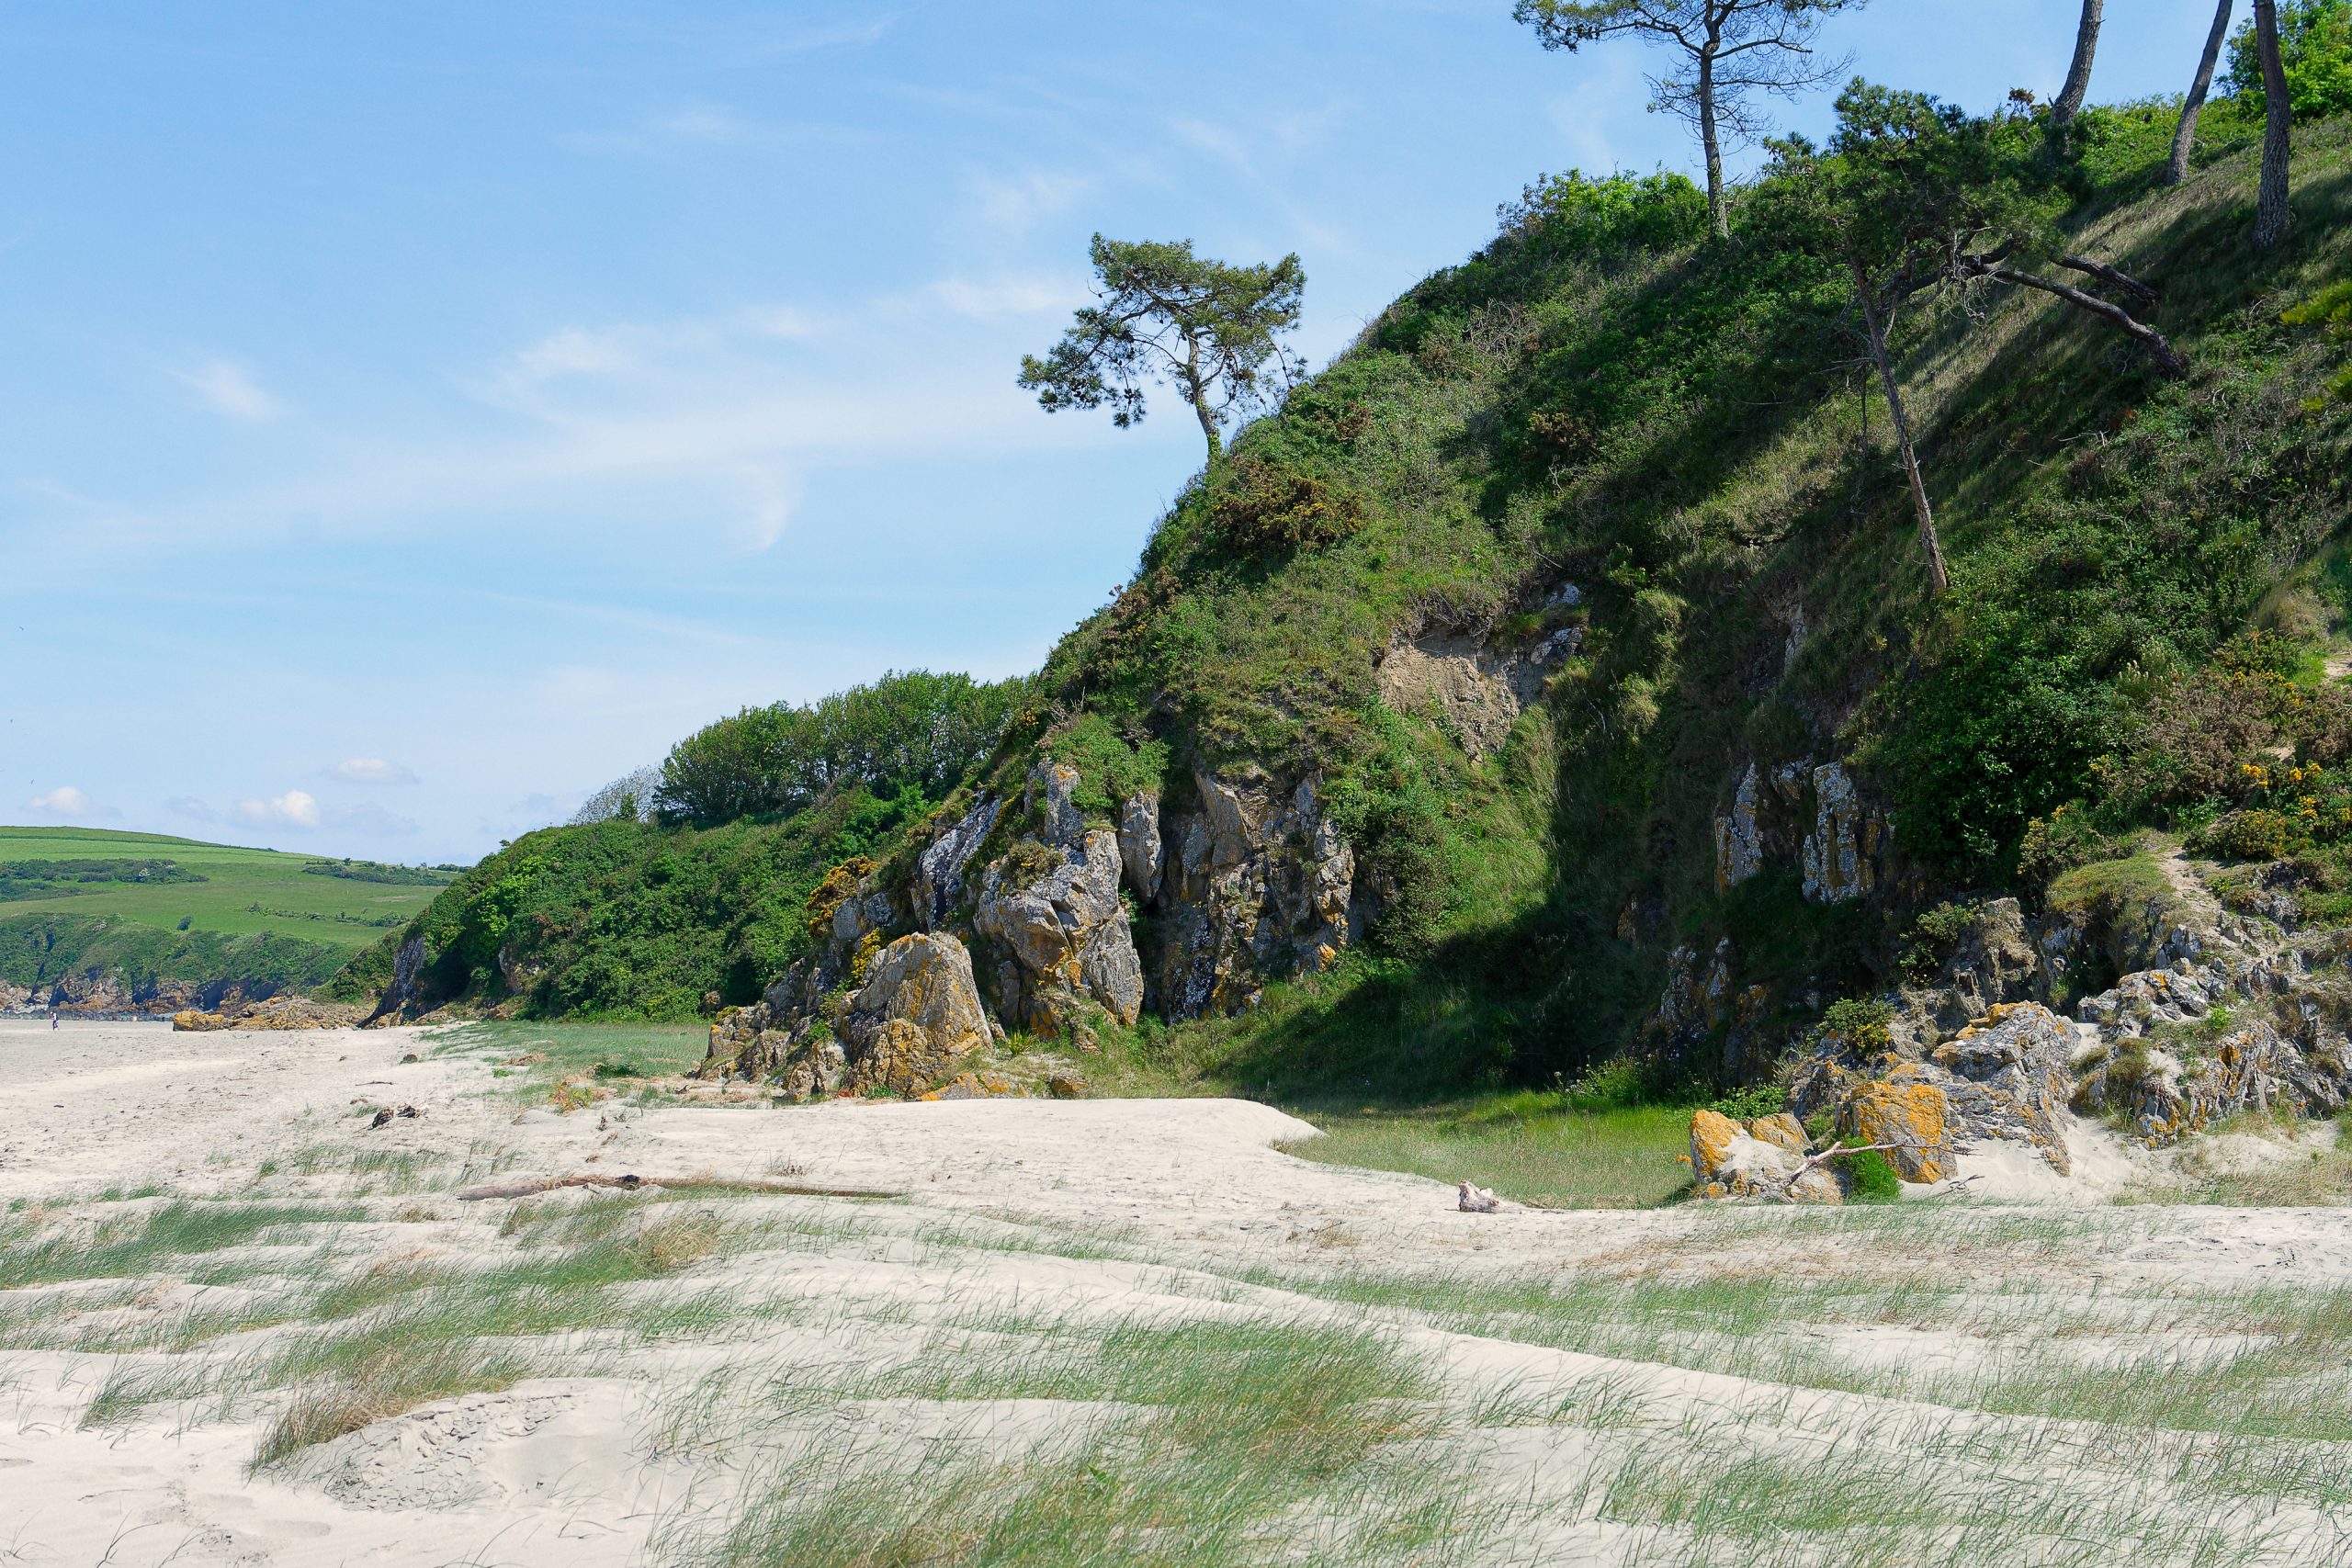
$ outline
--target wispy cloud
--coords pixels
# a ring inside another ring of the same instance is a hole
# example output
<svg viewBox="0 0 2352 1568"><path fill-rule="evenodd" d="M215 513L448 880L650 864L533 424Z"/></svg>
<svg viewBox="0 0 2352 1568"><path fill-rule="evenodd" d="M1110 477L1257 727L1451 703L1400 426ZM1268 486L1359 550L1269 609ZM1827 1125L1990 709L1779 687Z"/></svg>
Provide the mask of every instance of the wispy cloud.
<svg viewBox="0 0 2352 1568"><path fill-rule="evenodd" d="M232 420L251 423L265 423L277 418L285 410L279 400L261 387L247 367L233 360L216 358L192 369L172 371L173 376L195 391L205 407Z"/></svg>
<svg viewBox="0 0 2352 1568"><path fill-rule="evenodd" d="M363 757L343 760L322 770L323 775L342 782L378 785L413 785L418 782L416 775L408 768L395 761L378 757Z"/></svg>
<svg viewBox="0 0 2352 1568"><path fill-rule="evenodd" d="M175 814L197 822L209 823L220 820L219 814L206 801L191 796L176 796L165 801L165 807Z"/></svg>
<svg viewBox="0 0 2352 1568"><path fill-rule="evenodd" d="M1096 184L1092 177L1031 169L1011 176L977 173L967 177L966 186L974 202L981 223L1012 235L1024 234L1042 219L1067 210Z"/></svg>
<svg viewBox="0 0 2352 1568"><path fill-rule="evenodd" d="M71 821L85 821L117 818L121 815L118 809L100 806L85 792L77 786L67 784L58 786L34 796L27 802L27 808L40 816Z"/></svg>

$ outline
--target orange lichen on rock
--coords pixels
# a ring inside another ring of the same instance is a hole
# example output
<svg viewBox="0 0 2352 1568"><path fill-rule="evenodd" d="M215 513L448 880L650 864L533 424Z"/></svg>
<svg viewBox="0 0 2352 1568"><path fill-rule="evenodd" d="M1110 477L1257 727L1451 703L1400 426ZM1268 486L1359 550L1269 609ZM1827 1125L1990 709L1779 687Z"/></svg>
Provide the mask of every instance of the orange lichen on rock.
<svg viewBox="0 0 2352 1568"><path fill-rule="evenodd" d="M1849 1144L1896 1145L1885 1151L1887 1159L1903 1179L1916 1183L1946 1180L1954 1168L1954 1156L1948 1140L1949 1102L1942 1088L1899 1072L1893 1078L1864 1083L1854 1089L1841 1106L1838 1118L1839 1134Z"/></svg>

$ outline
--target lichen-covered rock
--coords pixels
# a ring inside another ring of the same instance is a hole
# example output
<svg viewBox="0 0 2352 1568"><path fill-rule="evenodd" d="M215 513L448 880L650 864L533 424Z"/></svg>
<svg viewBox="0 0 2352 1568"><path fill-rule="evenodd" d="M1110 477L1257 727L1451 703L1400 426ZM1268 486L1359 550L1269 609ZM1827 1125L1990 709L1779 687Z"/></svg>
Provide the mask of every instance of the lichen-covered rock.
<svg viewBox="0 0 2352 1568"><path fill-rule="evenodd" d="M185 1010L172 1014L172 1028L178 1032L249 1031L293 1031L349 1027L361 1021L365 1010L351 1006L319 1002L299 996L280 995L251 1002L226 1004L218 1010Z"/></svg>
<svg viewBox="0 0 2352 1568"><path fill-rule="evenodd" d="M995 976L999 1006L1008 1016L1031 1028L1053 1031L1074 1021L1073 1003L1090 998L1122 1024L1133 1024L1143 1006L1143 973L1119 890L1123 859L1116 829L1088 827L1072 798L1080 774L1063 764L1046 763L1032 776L1030 810L1042 823L1039 836L994 861L984 873L973 928L1006 955Z"/></svg>
<svg viewBox="0 0 2352 1568"><path fill-rule="evenodd" d="M949 1071L959 1058L989 1042L989 1033L967 950L957 939L943 933L913 933L888 945L876 956L864 984L850 999L838 1030L845 1049L853 1089L877 1084L901 1093L918 1093Z"/></svg>
<svg viewBox="0 0 2352 1568"><path fill-rule="evenodd" d="M1946 1073L1938 1085L1945 1098L1948 1117L1968 1139L2000 1139L2030 1145L2061 1176L2072 1172L2064 1134L2067 1107L2075 1087L2072 1064L2076 1043L2075 1028L2037 1003L1995 1006L1984 1019L1962 1030L1953 1039L1935 1047L1931 1060Z"/></svg>
<svg viewBox="0 0 2352 1568"><path fill-rule="evenodd" d="M1716 860L1716 886L1719 894L1756 874L1764 865L1759 799L1759 769L1751 761L1741 776L1729 814L1715 819Z"/></svg>
<svg viewBox="0 0 2352 1568"><path fill-rule="evenodd" d="M1883 817L1863 801L1842 764L1834 761L1813 770L1812 780L1816 802L1815 825L1803 846L1804 894L1815 902L1838 902L1859 898L1871 892L1877 882L1877 863L1886 833Z"/></svg>
<svg viewBox="0 0 2352 1568"><path fill-rule="evenodd" d="M1354 863L1352 850L1322 808L1311 777L1285 793L1254 767L1222 774L1194 773L1201 808L1175 822L1160 892L1162 945L1158 972L1158 1001L1171 1021L1237 1010L1253 1003L1266 978L1328 966L1350 940Z"/></svg>
<svg viewBox="0 0 2352 1568"><path fill-rule="evenodd" d="M1750 1136L1801 1156L1808 1151L1809 1140L1802 1125L1792 1114L1782 1112L1750 1120L1746 1125Z"/></svg>
<svg viewBox="0 0 2352 1568"><path fill-rule="evenodd" d="M1797 1129L1798 1145L1792 1149L1779 1141L1782 1118L1760 1119L1747 1126L1712 1110L1694 1111L1688 1134L1695 1195L1713 1199L1769 1199L1819 1202L1840 1202L1842 1195L1835 1179L1825 1170L1805 1171L1802 1129ZM1756 1135L1759 1126L1772 1134L1770 1138Z"/></svg>
<svg viewBox="0 0 2352 1568"><path fill-rule="evenodd" d="M964 1073L921 1095L920 1100L926 1101L945 1101L996 1098L1016 1098L1023 1096L1023 1091L1010 1079L996 1074Z"/></svg>
<svg viewBox="0 0 2352 1568"><path fill-rule="evenodd" d="M1885 1156L1902 1179L1919 1183L1946 1180L1954 1170L1954 1153L1949 1138L1950 1107L1941 1086L1905 1067L1886 1079L1868 1081L1853 1086L1838 1111L1837 1132L1849 1145L1892 1145Z"/></svg>
<svg viewBox="0 0 2352 1568"><path fill-rule="evenodd" d="M912 900L918 922L925 929L936 931L944 928L962 897L967 868L995 825L1001 812L1001 803L984 797L942 836L927 847L918 859Z"/></svg>
<svg viewBox="0 0 2352 1568"><path fill-rule="evenodd" d="M919 932L901 937L873 953L857 989L823 1002L809 995L817 971L798 964L756 1005L722 1010L711 1025L707 1054L695 1077L769 1080L788 1099L808 1100L881 1085L901 1094L919 1094L956 1070L956 1063L993 1037L973 976L969 954L958 939L946 933Z"/></svg>
<svg viewBox="0 0 2352 1568"><path fill-rule="evenodd" d="M1053 1099L1064 1100L1086 1098L1091 1088L1086 1079L1071 1075L1054 1075L1047 1079L1048 1092Z"/></svg>

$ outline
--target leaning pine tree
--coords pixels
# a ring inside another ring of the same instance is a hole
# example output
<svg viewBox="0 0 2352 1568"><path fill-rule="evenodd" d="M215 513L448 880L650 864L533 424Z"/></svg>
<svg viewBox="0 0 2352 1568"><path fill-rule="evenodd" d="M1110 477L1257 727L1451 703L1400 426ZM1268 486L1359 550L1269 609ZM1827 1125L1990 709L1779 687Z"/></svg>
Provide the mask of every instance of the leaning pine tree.
<svg viewBox="0 0 2352 1568"><path fill-rule="evenodd" d="M1301 368L1279 339L1298 323L1304 272L1295 254L1270 265L1238 266L1194 255L1192 243L1113 242L1097 233L1089 252L1097 277L1095 303L1078 310L1074 322L1045 358L1024 355L1017 385L1037 391L1040 404L1049 412L1111 407L1114 424L1124 429L1140 421L1146 412L1143 382L1157 378L1172 385L1195 412L1212 465L1221 457L1223 423L1272 401Z"/></svg>

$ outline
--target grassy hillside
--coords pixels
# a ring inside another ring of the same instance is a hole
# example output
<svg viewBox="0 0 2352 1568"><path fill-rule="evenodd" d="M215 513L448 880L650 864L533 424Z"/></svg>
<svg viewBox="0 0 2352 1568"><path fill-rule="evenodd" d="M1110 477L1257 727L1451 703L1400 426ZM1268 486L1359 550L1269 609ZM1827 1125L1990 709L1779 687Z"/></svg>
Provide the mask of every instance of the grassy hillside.
<svg viewBox="0 0 2352 1568"><path fill-rule="evenodd" d="M2086 114L2075 163L2034 172L2061 243L2150 282L2154 319L2191 367L2166 380L2109 328L2042 294L1957 288L1905 310L1894 344L1954 581L1929 593L1882 400L1859 366L1846 275L1803 239L1772 180L1742 194L1730 245L1707 239L1699 195L1677 177L1557 182L1532 190L1485 252L1413 288L1182 495L1157 528L1130 585L1057 647L997 751L936 808L954 813L983 787L1005 798L1040 753L1182 795L1192 765L1313 775L1353 847L1370 940L1235 1018L1106 1032L1105 1082L1401 1096L1499 1079L1541 1082L1633 1049L1714 1089L1752 1077L1830 1000L1884 984L1917 915L1948 897L2040 887L2145 824L2193 833L2294 831L2322 881L2348 878L2342 847L2245 782L2264 746L2324 751L2343 705L2324 672L2351 613L2352 405L2326 397L2345 349L2281 313L2346 278L2352 176L2345 118L2298 128L2294 231L2272 255L2247 244L2256 163L2246 123L2218 112L2190 181L2159 186L2172 114L2154 106ZM722 853L704 832L629 823L533 835L467 875L427 918L449 995L540 1011L673 1012L707 989L744 1001L808 940L795 904L832 858L890 859L930 812L847 837L806 817L737 825ZM1843 761L1894 825L1894 848L1870 898L1812 901L1787 859L1725 891L1716 886L1715 827L1745 767ZM1577 641L1495 745L1444 711L1384 697L1377 665L1403 639L1447 635L1510 657L1571 629ZM1731 1009L1668 1042L1655 1017L1679 951L1724 957ZM491 960L520 921L547 967L510 996ZM360 982L389 974L390 942L354 968ZM768 841L763 883L733 868Z"/></svg>
<svg viewBox="0 0 2352 1568"><path fill-rule="evenodd" d="M131 987L173 981L196 989L227 980L262 982L275 987L316 986L337 971L352 953L421 911L454 874L213 844L175 837L76 828L0 827L0 982L40 987L74 975L116 976Z"/></svg>
<svg viewBox="0 0 2352 1568"><path fill-rule="evenodd" d="M25 916L103 916L164 930L195 930L240 936L270 932L351 951L365 945L423 909L454 875L153 835L76 828L0 827L0 922ZM104 878L72 870L46 876L39 871L63 863L104 863L119 869ZM183 874L139 874L141 866L164 863Z"/></svg>

